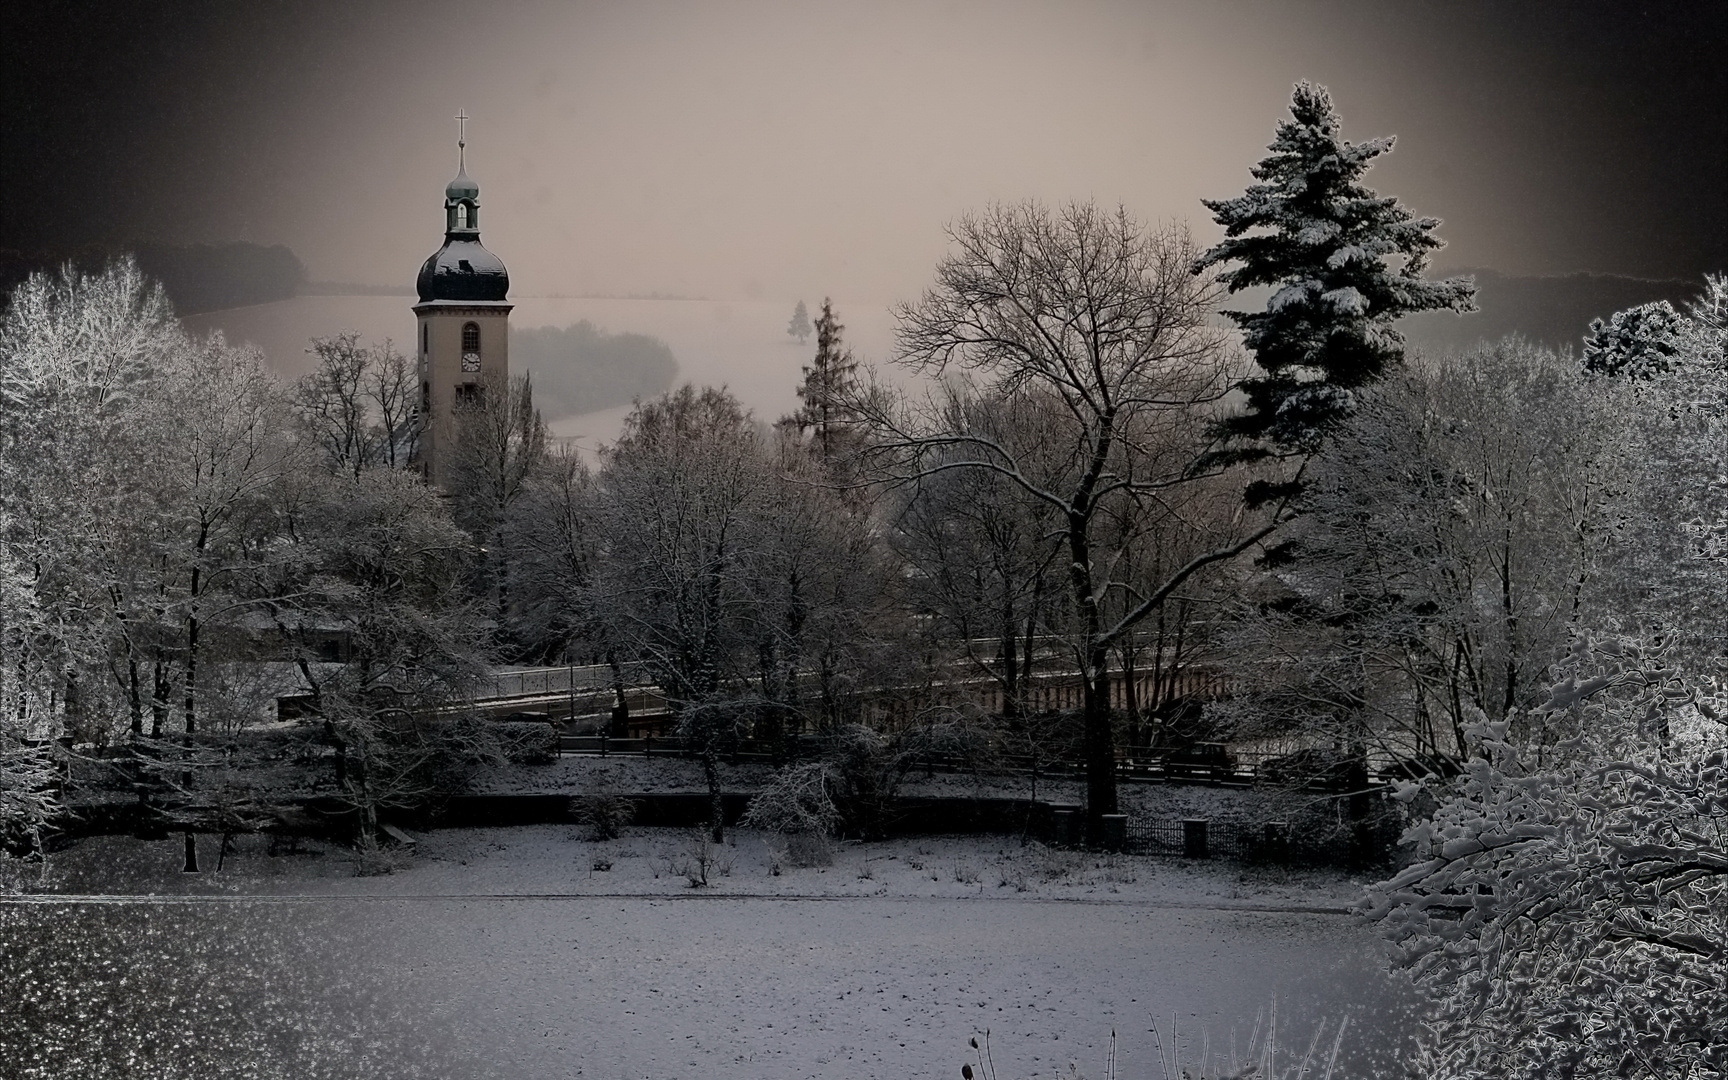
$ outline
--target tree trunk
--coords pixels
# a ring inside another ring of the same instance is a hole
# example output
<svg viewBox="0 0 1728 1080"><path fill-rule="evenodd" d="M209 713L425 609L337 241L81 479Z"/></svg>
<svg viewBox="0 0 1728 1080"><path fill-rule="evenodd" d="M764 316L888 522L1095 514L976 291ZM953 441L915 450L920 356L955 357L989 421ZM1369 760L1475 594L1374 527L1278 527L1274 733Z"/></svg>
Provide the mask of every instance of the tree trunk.
<svg viewBox="0 0 1728 1080"><path fill-rule="evenodd" d="M718 769L717 754L711 749L705 749L702 755L703 768L709 791L710 836L713 843L724 844L724 808Z"/></svg>
<svg viewBox="0 0 1728 1080"><path fill-rule="evenodd" d="M1108 689L1108 644L1103 641L1101 618L1092 583L1086 502L1090 487L1102 466L1102 453L1074 508L1068 511L1068 539L1071 558L1070 581L1080 618L1083 647L1081 654L1082 706L1089 834L1101 836L1102 816L1117 813L1117 799L1113 734Z"/></svg>
<svg viewBox="0 0 1728 1080"><path fill-rule="evenodd" d="M1102 816L1118 813L1113 731L1108 689L1108 663L1106 649L1095 647L1088 651L1087 669L1083 674L1083 710L1085 759L1087 786L1087 812L1089 831L1094 836L1101 835Z"/></svg>
<svg viewBox="0 0 1728 1080"><path fill-rule="evenodd" d="M622 677L622 669L615 652L608 652L606 660L612 674L613 690L615 698L606 733L612 737L625 737L628 729L629 708Z"/></svg>
<svg viewBox="0 0 1728 1080"><path fill-rule="evenodd" d="M1124 635L1121 647L1122 667L1122 676L1124 683L1124 708L1126 720L1127 741L1130 748L1140 745L1142 737L1135 662L1137 650L1133 633L1129 632Z"/></svg>
<svg viewBox="0 0 1728 1080"><path fill-rule="evenodd" d="M1502 718L1510 715L1516 703L1517 682L1519 669L1516 639L1518 619L1513 606L1511 578L1512 543L1511 528L1509 523L1505 530L1501 574L1501 601L1505 640L1506 655L1504 676L1505 684L1501 706Z"/></svg>
<svg viewBox="0 0 1728 1080"><path fill-rule="evenodd" d="M130 641L127 645L128 659L128 704L131 733L136 736L143 735L143 709L139 667L136 657L132 654Z"/></svg>
<svg viewBox="0 0 1728 1080"><path fill-rule="evenodd" d="M151 738L161 738L169 707L168 696L171 688L168 672L165 664L159 656L153 666L153 691L151 705L152 721Z"/></svg>
<svg viewBox="0 0 1728 1080"><path fill-rule="evenodd" d="M201 561L209 541L209 524L205 523L201 525L195 547L195 557L191 572L187 621L187 649L185 665L184 724L186 733L193 733L197 730L196 696L200 627L197 613L203 581Z"/></svg>
<svg viewBox="0 0 1728 1080"><path fill-rule="evenodd" d="M184 723L187 734L197 731L197 722L195 706L198 651L199 643L199 623L195 614L189 614L187 622L187 655L185 663L184 704Z"/></svg>
<svg viewBox="0 0 1728 1080"><path fill-rule="evenodd" d="M1029 712L1028 701L1032 686L1033 671L1037 623L1042 582L1038 580L1034 586L1034 594L1032 606L1027 616L1023 647L1021 651L1021 673L1017 684L1020 697L1019 704L1023 715Z"/></svg>

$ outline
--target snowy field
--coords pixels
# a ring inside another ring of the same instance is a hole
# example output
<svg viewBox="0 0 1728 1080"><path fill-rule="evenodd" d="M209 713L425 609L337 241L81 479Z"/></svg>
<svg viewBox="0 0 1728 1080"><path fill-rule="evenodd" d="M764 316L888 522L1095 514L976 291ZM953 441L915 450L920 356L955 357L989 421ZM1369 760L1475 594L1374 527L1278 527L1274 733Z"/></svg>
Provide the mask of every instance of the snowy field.
<svg viewBox="0 0 1728 1080"><path fill-rule="evenodd" d="M240 1076L639 1077L898 1077L958 1075L969 1037L989 1031L1000 1076L1101 1075L1113 1028L1119 1036L1118 1076L1159 1078L1148 1022L1155 1015L1167 1040L1173 1014L1189 1060L1245 1046L1258 1014L1276 1001L1284 1044L1303 1043L1317 1018L1350 1017L1351 1076L1368 1075L1410 1031L1409 998L1383 971L1373 933L1336 909L1354 893L1348 880L1175 861L1056 852L1001 838L934 838L835 847L829 866L792 867L760 834L739 831L725 848L709 849L709 886L689 886L703 847L690 833L632 828L619 840L592 843L575 827L431 831L390 875L355 877L352 853L317 844L274 858L252 837L218 874L181 875L179 841L89 840L58 856L46 897L0 903L0 989L7 996L0 1041L20 1077ZM201 853L206 870L214 865L214 840Z"/></svg>

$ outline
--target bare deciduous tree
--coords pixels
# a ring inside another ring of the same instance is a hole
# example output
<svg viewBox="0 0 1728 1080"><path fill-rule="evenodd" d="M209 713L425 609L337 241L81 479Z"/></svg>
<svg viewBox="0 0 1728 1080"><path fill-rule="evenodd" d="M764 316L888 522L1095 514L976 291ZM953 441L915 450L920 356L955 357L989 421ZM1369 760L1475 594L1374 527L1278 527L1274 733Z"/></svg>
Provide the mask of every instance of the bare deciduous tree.
<svg viewBox="0 0 1728 1080"><path fill-rule="evenodd" d="M380 345L362 345L355 331L332 338L315 338L310 349L319 366L295 384L291 401L308 439L321 450L327 469L357 473L369 467L405 468L413 456L418 428L412 415L415 400L414 377L407 358L387 340Z"/></svg>
<svg viewBox="0 0 1728 1080"><path fill-rule="evenodd" d="M1213 542L1145 587L1127 585L1115 572L1116 552L1102 545L1101 515L1111 502L1131 501L1148 513L1160 513L1182 489L1203 479L1210 425L1235 375L1225 336L1210 317L1216 289L1191 275L1196 249L1184 230L1171 227L1147 233L1123 211L1106 212L1085 203L1055 212L1030 204L994 208L949 229L955 251L939 264L935 288L898 311L901 364L935 379L972 376L981 391L1013 403L1011 423L982 426L940 394L920 405L878 390L857 405L876 430L870 453L888 478L910 484L957 470L984 470L1014 484L1057 514L1066 564L1067 639L1083 685L1088 813L1093 820L1117 810L1108 667L1111 651L1126 632L1153 613L1199 571L1247 552L1276 529L1287 511L1279 501L1253 515L1239 509L1214 526ZM1110 592L1131 587L1131 601L1107 614Z"/></svg>

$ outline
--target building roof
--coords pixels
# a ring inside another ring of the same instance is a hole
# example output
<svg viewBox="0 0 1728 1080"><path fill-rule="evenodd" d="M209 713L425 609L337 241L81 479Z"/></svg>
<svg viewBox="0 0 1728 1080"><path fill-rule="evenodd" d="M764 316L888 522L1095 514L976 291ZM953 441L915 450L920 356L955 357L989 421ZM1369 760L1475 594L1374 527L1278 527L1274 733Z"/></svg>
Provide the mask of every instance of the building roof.
<svg viewBox="0 0 1728 1080"><path fill-rule="evenodd" d="M506 299L509 287L508 273L503 263L480 243L477 233L447 236L444 245L424 262L417 277L417 292L421 303L440 301L469 302L500 302Z"/></svg>

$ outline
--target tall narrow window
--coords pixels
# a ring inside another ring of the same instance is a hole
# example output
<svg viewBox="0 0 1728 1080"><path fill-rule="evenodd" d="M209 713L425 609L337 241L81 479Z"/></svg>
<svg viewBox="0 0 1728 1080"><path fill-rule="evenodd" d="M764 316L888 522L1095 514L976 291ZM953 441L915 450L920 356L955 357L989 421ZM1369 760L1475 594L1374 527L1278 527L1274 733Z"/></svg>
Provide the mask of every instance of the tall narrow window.
<svg viewBox="0 0 1728 1080"><path fill-rule="evenodd" d="M461 370L465 373L479 372L481 368L480 339L480 330L476 323L470 322L465 324L462 330L462 347Z"/></svg>
<svg viewBox="0 0 1728 1080"><path fill-rule="evenodd" d="M421 323L421 353L423 358L429 351L429 343L428 325L425 323Z"/></svg>

